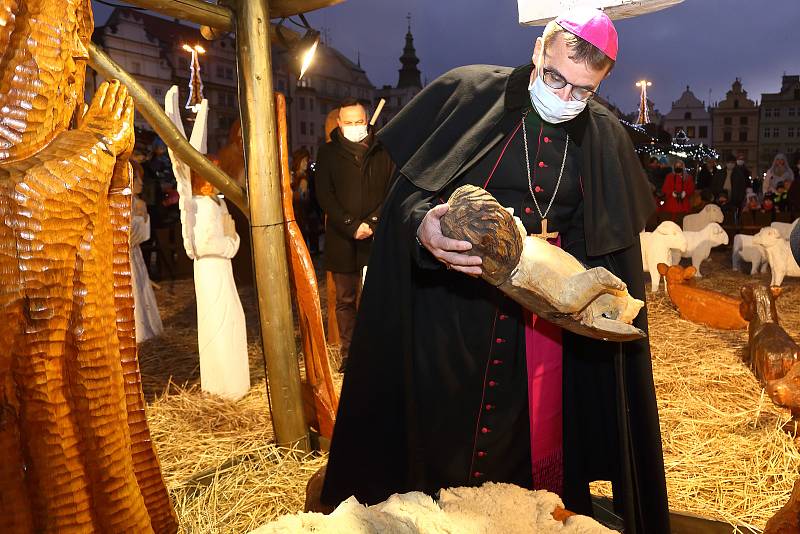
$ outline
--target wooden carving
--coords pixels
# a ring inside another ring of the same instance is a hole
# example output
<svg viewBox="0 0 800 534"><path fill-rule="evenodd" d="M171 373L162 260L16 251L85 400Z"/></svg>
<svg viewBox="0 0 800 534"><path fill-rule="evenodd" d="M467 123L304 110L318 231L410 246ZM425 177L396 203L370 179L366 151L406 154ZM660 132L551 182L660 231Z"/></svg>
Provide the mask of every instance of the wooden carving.
<svg viewBox="0 0 800 534"><path fill-rule="evenodd" d="M323 436L330 439L332 435L336 411L338 407L338 395L334 386L328 355L322 318L319 294L314 267L303 236L295 220L292 199L285 98L281 93L276 93L276 112L278 124L279 148L281 160L281 176L284 218L287 222L286 227L287 248L290 258L293 287L296 299L305 360L306 378L304 393L307 415L312 415L310 422ZM314 411L313 415L308 413L312 407Z"/></svg>
<svg viewBox="0 0 800 534"><path fill-rule="evenodd" d="M769 519L762 534L795 534L800 532L800 479L794 485L789 500L773 517Z"/></svg>
<svg viewBox="0 0 800 534"><path fill-rule="evenodd" d="M565 251L533 236L527 236L521 222L515 218L486 191L476 186L466 185L455 190L448 201L450 209L441 220L442 232L447 237L471 242L474 246L468 253L482 257L483 278L498 288L520 304L545 319L573 332L594 338L621 341L645 337L645 333L631 324L645 303L629 296L625 283L604 268L585 269L578 260Z"/></svg>
<svg viewBox="0 0 800 534"><path fill-rule="evenodd" d="M785 375L781 378L773 380L767 383L766 389L769 396L776 405L789 409L793 418L784 425L783 429L796 437L800 435L800 366L796 362Z"/></svg>
<svg viewBox="0 0 800 534"><path fill-rule="evenodd" d="M735 330L747 328L748 324L741 315L740 310L741 301L719 292L700 288L694 286L695 266L690 266L685 268L678 265L669 266L663 263L658 263L658 273L665 278L667 283L667 291L670 299L684 319L718 329Z"/></svg>
<svg viewBox="0 0 800 534"><path fill-rule="evenodd" d="M83 115L83 92L88 45L93 28L90 0L0 0L0 54L0 255L0 490L0 532L176 532L177 525L147 428L137 360L128 243L131 204L129 154L133 146L133 104L118 82L103 83ZM77 127L68 129L73 118Z"/></svg>
<svg viewBox="0 0 800 534"><path fill-rule="evenodd" d="M745 358L757 378L764 384L784 377L798 360L799 347L780 325L775 302L782 292L779 287L767 287L756 283L741 287L742 302L741 307L741 316L749 322L749 340L745 352Z"/></svg>

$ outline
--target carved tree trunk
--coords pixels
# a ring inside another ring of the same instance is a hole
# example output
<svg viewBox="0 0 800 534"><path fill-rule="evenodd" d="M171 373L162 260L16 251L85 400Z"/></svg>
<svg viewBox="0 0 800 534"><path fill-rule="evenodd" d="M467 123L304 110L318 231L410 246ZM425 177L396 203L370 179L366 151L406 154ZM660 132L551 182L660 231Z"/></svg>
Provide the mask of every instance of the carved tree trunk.
<svg viewBox="0 0 800 534"><path fill-rule="evenodd" d="M334 387L325 338L318 287L313 264L301 231L295 220L292 201L291 178L289 163L288 138L286 123L286 107L284 95L276 93L276 111L278 118L279 147L281 158L281 175L283 191L283 204L284 218L287 222L286 227L287 250L290 256L290 266L300 325L306 373L306 383L311 401L306 403L306 409L313 407L315 413L309 418L315 425L320 434L329 439L332 437L336 411L338 407L338 396Z"/></svg>

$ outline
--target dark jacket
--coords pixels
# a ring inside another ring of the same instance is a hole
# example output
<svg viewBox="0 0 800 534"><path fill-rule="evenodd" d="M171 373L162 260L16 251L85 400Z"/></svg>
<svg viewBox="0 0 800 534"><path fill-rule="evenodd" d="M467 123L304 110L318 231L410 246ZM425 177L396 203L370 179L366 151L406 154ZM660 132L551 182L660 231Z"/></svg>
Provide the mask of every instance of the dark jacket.
<svg viewBox="0 0 800 534"><path fill-rule="evenodd" d="M331 141L319 147L315 177L316 197L326 216L326 232L324 260L326 270L342 273L354 273L367 264L374 237L359 240L355 239L356 230L363 221L375 231L380 220L381 208L392 180L394 167L389 156L371 134L363 143L349 142L336 127L331 134Z"/></svg>
<svg viewBox="0 0 800 534"><path fill-rule="evenodd" d="M737 209L742 209L745 200L746 190L749 185L749 170L744 166L737 165L731 172L731 190L727 191L728 195L729 203ZM723 169L714 175L713 189L716 196L724 190L724 184L727 174L727 169Z"/></svg>
<svg viewBox="0 0 800 534"><path fill-rule="evenodd" d="M323 501L334 505L353 494L362 502L375 503L394 493L413 490L436 491L436 468L426 458L446 456L446 448L469 446L451 441L426 439L433 432L431 415L424 408L434 402L453 403L446 393L451 383L429 388L425 370L435 358L457 361L466 353L477 354L484 350L480 342L493 326L469 319L478 295L458 289L472 279L455 279L415 241L416 230L426 212L500 141L507 137L524 108L530 106L527 87L532 65L513 70L505 67L472 66L455 69L430 84L378 134L402 173L386 200L384 221L379 227L350 351L323 493ZM592 514L589 483L595 480L612 480L616 501L624 507L627 534L667 534L669 523L663 459L648 340L620 343L595 341L565 332L563 369L564 467L564 503L569 510ZM645 299L639 235L654 208L650 188L626 131L606 109L592 101L579 119L586 121L581 171L585 238L568 250L589 266L602 265L621 277L634 297ZM475 406L453 405L453 420L468 421ZM645 309L634 324L647 329Z"/></svg>

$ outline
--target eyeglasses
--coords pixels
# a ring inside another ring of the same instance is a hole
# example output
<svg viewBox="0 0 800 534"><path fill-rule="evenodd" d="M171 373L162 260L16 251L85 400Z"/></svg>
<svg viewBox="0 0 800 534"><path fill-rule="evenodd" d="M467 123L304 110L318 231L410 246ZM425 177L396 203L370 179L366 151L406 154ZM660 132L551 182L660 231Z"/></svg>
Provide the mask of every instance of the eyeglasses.
<svg viewBox="0 0 800 534"><path fill-rule="evenodd" d="M567 85L571 85L570 97L574 100L579 101L587 101L595 96L596 92L587 88L575 85L568 81L557 72L549 68L543 67L543 73L542 78L544 83L550 88L558 90L563 88Z"/></svg>

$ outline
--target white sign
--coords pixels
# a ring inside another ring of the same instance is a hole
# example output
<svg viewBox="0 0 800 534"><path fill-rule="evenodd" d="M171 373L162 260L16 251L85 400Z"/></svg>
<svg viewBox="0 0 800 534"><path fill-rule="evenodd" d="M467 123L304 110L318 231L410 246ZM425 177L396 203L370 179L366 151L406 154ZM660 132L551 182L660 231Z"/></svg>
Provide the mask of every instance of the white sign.
<svg viewBox="0 0 800 534"><path fill-rule="evenodd" d="M667 8L682 2L684 0L518 0L519 22L522 25L538 26L547 24L550 20L575 7L589 7L601 9L612 19L623 19L638 16Z"/></svg>

